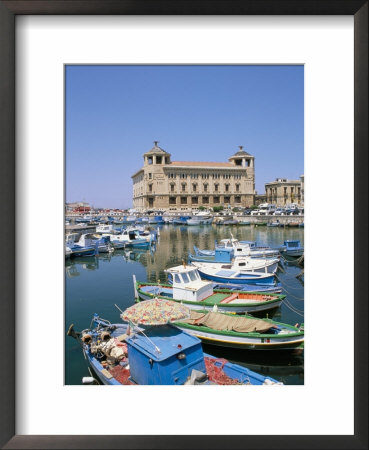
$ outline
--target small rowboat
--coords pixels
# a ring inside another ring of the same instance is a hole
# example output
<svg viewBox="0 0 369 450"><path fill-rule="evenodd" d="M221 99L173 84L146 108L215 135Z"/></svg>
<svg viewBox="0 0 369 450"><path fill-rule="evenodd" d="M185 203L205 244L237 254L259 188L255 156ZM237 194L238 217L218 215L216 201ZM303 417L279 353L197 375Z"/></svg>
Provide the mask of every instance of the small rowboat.
<svg viewBox="0 0 369 450"><path fill-rule="evenodd" d="M244 270L240 267L236 267L236 265L226 264L222 265L222 264L198 262L191 263L198 269L201 277L216 282L221 283L244 284L266 285L265 284L273 285L275 281L274 277L274 273L270 273L268 271L274 269L274 272L277 268L277 263L273 266L263 268L254 270Z"/></svg>
<svg viewBox="0 0 369 450"><path fill-rule="evenodd" d="M217 312L205 311L191 311L191 317L185 321L175 323L179 328L201 339L203 343L211 345L244 349L263 350L294 350L303 348L304 338L303 324L301 328L290 325L281 323L268 319L258 319L254 317L246 315L242 316L237 316L233 314Z"/></svg>

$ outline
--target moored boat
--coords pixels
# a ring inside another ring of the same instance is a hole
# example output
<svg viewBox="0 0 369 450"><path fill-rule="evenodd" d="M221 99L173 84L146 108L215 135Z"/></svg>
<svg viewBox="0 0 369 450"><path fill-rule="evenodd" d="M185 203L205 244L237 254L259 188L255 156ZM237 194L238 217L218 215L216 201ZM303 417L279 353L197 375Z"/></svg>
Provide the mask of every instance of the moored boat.
<svg viewBox="0 0 369 450"><path fill-rule="evenodd" d="M217 358L203 352L200 340L176 327L171 325L135 327L123 324L112 324L95 314L90 327L79 333L74 331L73 324L69 328L67 334L77 339L81 344L84 355L89 365L101 384L110 385L251 385L261 385L284 384L270 377L259 374L239 365L233 364L222 358ZM91 385L95 382L94 378L88 377L83 379L83 383Z"/></svg>
<svg viewBox="0 0 369 450"><path fill-rule="evenodd" d="M242 268L237 268L236 266L239 262L232 265L230 264L224 264L197 262L192 263L198 270L201 277L215 282L241 284L252 284L261 285L268 284L270 285L275 283L274 273L269 273L266 267L256 270L250 271L252 270L247 271Z"/></svg>
<svg viewBox="0 0 369 450"><path fill-rule="evenodd" d="M171 223L174 225L187 225L187 220L192 218L190 217L192 216L180 216L173 218L173 219Z"/></svg>
<svg viewBox="0 0 369 450"><path fill-rule="evenodd" d="M273 293L262 293L262 286L259 292L250 292L242 290L236 291L233 289L213 289L213 283L205 280L201 280L199 272L194 266L188 265L181 265L165 270L171 278L172 284L153 283L136 281L134 276L135 297L136 301L143 301L157 297L176 301L181 303L192 309L199 310L205 309L210 311L214 309L236 313L252 313L274 309L280 306L286 296Z"/></svg>
<svg viewBox="0 0 369 450"><path fill-rule="evenodd" d="M191 315L189 319L175 323L179 328L201 339L203 343L224 347L258 350L294 350L303 348L304 338L304 334L303 327L294 326L277 322L270 319L258 319L249 315L237 316L233 314L218 312L200 311L191 311Z"/></svg>
<svg viewBox="0 0 369 450"><path fill-rule="evenodd" d="M246 275L250 273L260 272L261 273L269 273L274 274L278 268L279 258L252 258L248 256L238 256L230 261L220 261L211 257L204 256L198 257L189 254L189 261L194 264L203 264L203 268L211 267L220 269L224 269L238 272L239 276Z"/></svg>
<svg viewBox="0 0 369 450"><path fill-rule="evenodd" d="M304 249L301 245L300 240L286 240L285 242L284 240L284 244L280 249L280 251L283 257L287 259L292 258L297 258L301 257L304 253Z"/></svg>
<svg viewBox="0 0 369 450"><path fill-rule="evenodd" d="M96 247L92 245L82 245L75 242L75 241L77 234L71 234L65 236L65 244L68 249L69 247L70 253L68 250L68 253L70 257L74 257L93 256L97 254L98 252Z"/></svg>
<svg viewBox="0 0 369 450"><path fill-rule="evenodd" d="M280 224L279 220L274 220L276 221L271 221L267 223L267 226L270 227L280 227L281 224Z"/></svg>
<svg viewBox="0 0 369 450"><path fill-rule="evenodd" d="M258 258L273 257L280 257L279 249L275 249L268 247L257 246L255 241L239 241L233 237L231 233L232 239L222 239L219 243L215 242L215 250L201 250L194 246L195 254L197 255L214 256L216 249L234 249L234 256L249 256Z"/></svg>
<svg viewBox="0 0 369 450"><path fill-rule="evenodd" d="M82 247L95 247L97 253L109 253L113 251L114 249L110 242L110 238L107 236L102 236L102 237L91 234L82 234L79 240L76 244L81 246Z"/></svg>

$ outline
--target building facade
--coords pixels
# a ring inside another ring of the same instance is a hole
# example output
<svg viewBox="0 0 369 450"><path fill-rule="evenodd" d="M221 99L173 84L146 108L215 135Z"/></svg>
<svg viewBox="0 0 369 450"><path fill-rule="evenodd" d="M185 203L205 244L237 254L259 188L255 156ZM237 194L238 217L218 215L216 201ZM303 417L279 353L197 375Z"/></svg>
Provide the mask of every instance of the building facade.
<svg viewBox="0 0 369 450"><path fill-rule="evenodd" d="M292 203L296 203L303 207L304 203L304 175L302 175L299 180L290 180L283 178L277 178L275 181L265 184L266 202L270 203L275 204L280 207L282 207Z"/></svg>
<svg viewBox="0 0 369 450"><path fill-rule="evenodd" d="M132 176L133 186L133 209L143 212L148 210L165 211L188 211L197 210L201 207L212 208L216 206L232 207L245 207L250 206L254 203L255 187L254 157L243 150L241 145L239 151L229 158L228 162L205 162L171 161L171 155L159 147L155 140L154 147L143 155L144 159L144 166Z"/></svg>

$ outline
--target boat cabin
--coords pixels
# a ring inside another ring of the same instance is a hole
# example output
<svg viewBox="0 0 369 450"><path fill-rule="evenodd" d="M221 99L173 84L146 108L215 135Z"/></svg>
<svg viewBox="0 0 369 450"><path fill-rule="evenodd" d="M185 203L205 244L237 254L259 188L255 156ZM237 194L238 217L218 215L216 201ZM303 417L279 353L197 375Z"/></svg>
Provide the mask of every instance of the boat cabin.
<svg viewBox="0 0 369 450"><path fill-rule="evenodd" d="M187 379L191 377L193 370L200 372L200 378L206 378L206 371L205 362L200 339L196 337L183 332L177 328L170 325L165 326L145 328L145 335L136 333L126 339L128 351L128 358L130 366L130 374L133 381L140 385L183 385Z"/></svg>
<svg viewBox="0 0 369 450"><path fill-rule="evenodd" d="M213 294L212 282L201 280L198 270L194 266L188 265L181 265L183 266L178 266L165 270L172 276L173 296L173 300L183 300L197 302L206 298Z"/></svg>
<svg viewBox="0 0 369 450"><path fill-rule="evenodd" d="M97 225L96 232L99 233L114 233L115 230L114 229L113 225L109 224L102 224L98 226Z"/></svg>
<svg viewBox="0 0 369 450"><path fill-rule="evenodd" d="M231 248L217 248L216 246L214 254L214 262L229 263L231 262L234 257L234 250L231 246Z"/></svg>
<svg viewBox="0 0 369 450"><path fill-rule="evenodd" d="M287 250L294 249L300 249L301 247L300 240L287 240L285 241L284 242L284 246L285 246Z"/></svg>

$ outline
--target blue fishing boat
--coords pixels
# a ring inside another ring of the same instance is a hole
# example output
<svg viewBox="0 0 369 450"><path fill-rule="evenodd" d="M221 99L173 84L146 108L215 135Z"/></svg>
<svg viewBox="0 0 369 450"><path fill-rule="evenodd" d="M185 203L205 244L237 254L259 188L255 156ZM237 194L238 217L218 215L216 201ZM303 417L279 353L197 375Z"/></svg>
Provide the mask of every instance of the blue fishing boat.
<svg viewBox="0 0 369 450"><path fill-rule="evenodd" d="M93 256L97 254L98 253L95 247L89 247L91 246L85 247L75 244L73 245L69 246L71 253L70 252L70 257L76 257Z"/></svg>
<svg viewBox="0 0 369 450"><path fill-rule="evenodd" d="M224 268L246 272L252 271L253 272L262 272L275 273L277 269L279 261L279 258L252 258L249 256L239 256L238 254L236 258L232 249L216 248L213 256L195 256L189 253L189 262L197 262L218 265Z"/></svg>
<svg viewBox="0 0 369 450"><path fill-rule="evenodd" d="M68 253L69 257L76 257L93 256L97 254L98 253L97 248L93 245L85 245L79 244L75 242L75 238L78 234L73 234L71 235L66 235L65 238L65 245L69 250L65 252Z"/></svg>
<svg viewBox="0 0 369 450"><path fill-rule="evenodd" d="M74 331L73 324L69 328L67 334L80 342L85 358L97 379L88 376L81 381L85 384L93 384L97 382L106 385L260 385L283 384L272 378L257 373L239 365L233 364L224 359L217 358L203 352L200 339L185 332L170 324L159 326L136 326L121 324L112 324L95 314L89 328L79 332Z"/></svg>
<svg viewBox="0 0 369 450"><path fill-rule="evenodd" d="M280 251L283 257L287 258L285 259L292 258L297 258L301 257L304 253L304 249L301 245L300 240L286 240L285 242L284 240L284 244L280 249Z"/></svg>
<svg viewBox="0 0 369 450"><path fill-rule="evenodd" d="M110 241L110 237L106 235L99 237L92 234L87 233L81 235L79 240L76 244L82 247L95 247L97 253L111 253L114 249Z"/></svg>
<svg viewBox="0 0 369 450"><path fill-rule="evenodd" d="M191 263L198 269L201 277L218 283L246 284L263 285L274 285L275 282L274 273L269 273L265 270L261 272L256 271L247 271L234 267L230 264L215 264L199 262L195 262Z"/></svg>
<svg viewBox="0 0 369 450"><path fill-rule="evenodd" d="M162 216L152 216L154 217L150 217L148 223L152 225L161 225L165 223Z"/></svg>
<svg viewBox="0 0 369 450"><path fill-rule="evenodd" d="M178 216L180 217L175 217L172 222L173 225L187 225L187 220L192 218L190 217L192 216Z"/></svg>

